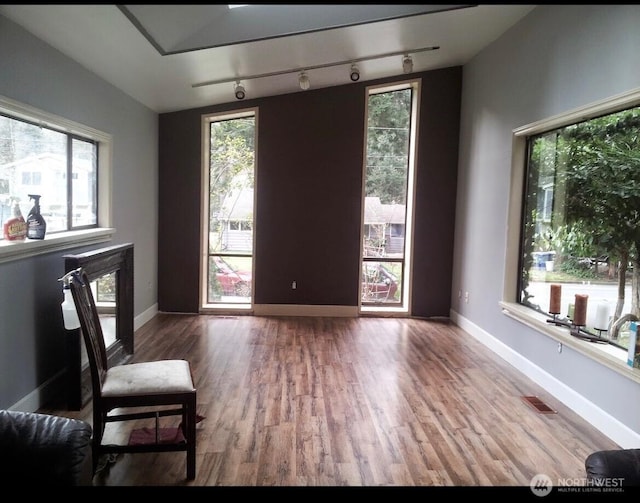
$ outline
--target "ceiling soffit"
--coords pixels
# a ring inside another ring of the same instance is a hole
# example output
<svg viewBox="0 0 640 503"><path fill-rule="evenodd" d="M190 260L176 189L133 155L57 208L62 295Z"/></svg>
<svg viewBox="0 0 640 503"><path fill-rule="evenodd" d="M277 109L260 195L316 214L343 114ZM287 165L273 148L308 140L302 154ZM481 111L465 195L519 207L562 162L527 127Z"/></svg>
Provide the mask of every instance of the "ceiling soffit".
<svg viewBox="0 0 640 503"><path fill-rule="evenodd" d="M471 5L333 5L328 9L326 5L253 5L231 9L226 5L117 5L121 11L161 55L169 55L231 45L333 29L471 7Z"/></svg>

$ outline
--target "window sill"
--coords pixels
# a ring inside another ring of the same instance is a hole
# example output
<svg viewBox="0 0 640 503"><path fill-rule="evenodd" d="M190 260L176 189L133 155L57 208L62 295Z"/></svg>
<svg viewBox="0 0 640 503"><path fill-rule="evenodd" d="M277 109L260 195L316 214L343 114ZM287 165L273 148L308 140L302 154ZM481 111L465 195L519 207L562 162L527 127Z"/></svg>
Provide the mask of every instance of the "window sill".
<svg viewBox="0 0 640 503"><path fill-rule="evenodd" d="M360 305L360 314L366 315L370 314L378 316L406 316L408 312L406 308L402 306L386 306L382 304L368 305Z"/></svg>
<svg viewBox="0 0 640 503"><path fill-rule="evenodd" d="M627 366L627 351L608 344L590 342L570 335L567 328L559 327L547 322L547 318L541 314L519 304L507 302L499 302L504 314L577 351L605 366L636 382L640 383L640 370Z"/></svg>
<svg viewBox="0 0 640 503"><path fill-rule="evenodd" d="M47 236L42 240L38 240L26 239L22 241L12 241L0 240L0 263L10 262L57 251L109 241L116 229L110 228L95 228L93 229L72 231L56 233Z"/></svg>

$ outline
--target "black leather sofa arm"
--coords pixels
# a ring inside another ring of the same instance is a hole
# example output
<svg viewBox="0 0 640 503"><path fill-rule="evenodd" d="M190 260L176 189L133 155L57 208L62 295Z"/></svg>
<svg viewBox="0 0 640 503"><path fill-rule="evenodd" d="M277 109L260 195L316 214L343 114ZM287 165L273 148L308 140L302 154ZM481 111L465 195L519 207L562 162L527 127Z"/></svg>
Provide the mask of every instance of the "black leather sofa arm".
<svg viewBox="0 0 640 503"><path fill-rule="evenodd" d="M92 448L91 443L92 427L84 421L58 416L35 413L0 410L0 451L4 458L3 467L0 471L0 478L5 487L19 483L42 484L58 486L81 485L91 485L93 476L92 469Z"/></svg>
<svg viewBox="0 0 640 503"><path fill-rule="evenodd" d="M595 482L603 482L607 479L620 479L621 485L628 486L636 486L640 485L640 449L620 449L616 450L604 450L594 452L587 457L585 461L585 467L587 478Z"/></svg>

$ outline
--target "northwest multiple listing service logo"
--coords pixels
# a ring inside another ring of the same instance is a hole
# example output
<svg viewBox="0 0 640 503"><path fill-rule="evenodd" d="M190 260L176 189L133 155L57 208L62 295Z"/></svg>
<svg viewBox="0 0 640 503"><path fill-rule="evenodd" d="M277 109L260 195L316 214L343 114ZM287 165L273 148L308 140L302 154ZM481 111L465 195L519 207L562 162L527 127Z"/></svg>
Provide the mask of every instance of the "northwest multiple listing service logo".
<svg viewBox="0 0 640 503"><path fill-rule="evenodd" d="M551 491L553 487L552 481L550 477L544 474L537 474L530 480L530 488L534 495L542 497L548 495Z"/></svg>
<svg viewBox="0 0 640 503"><path fill-rule="evenodd" d="M594 480L585 478L563 478L557 480L555 486L556 491L560 493L568 493L572 492L577 493L595 492L600 493L619 493L624 491L623 486L623 478L607 478ZM530 488L534 495L541 497L549 495L552 491L554 487L553 481L548 475L540 473L535 475L530 482Z"/></svg>

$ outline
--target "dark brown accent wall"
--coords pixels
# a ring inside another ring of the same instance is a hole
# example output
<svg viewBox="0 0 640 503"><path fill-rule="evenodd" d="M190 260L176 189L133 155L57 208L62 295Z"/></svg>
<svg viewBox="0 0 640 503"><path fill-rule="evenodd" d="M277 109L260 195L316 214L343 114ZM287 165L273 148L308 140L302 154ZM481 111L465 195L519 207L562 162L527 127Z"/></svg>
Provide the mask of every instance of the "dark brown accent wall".
<svg viewBox="0 0 640 503"><path fill-rule="evenodd" d="M258 127L255 241L255 303L354 306L358 304L361 199L366 86L396 80L386 79L374 82L359 83L183 111L161 114L159 124L159 311L198 313L199 279L201 151L201 118L203 114L258 107ZM423 78L417 180L415 256L412 314L420 316L448 316L450 303L461 78L461 67L414 74ZM297 290L290 289L293 280L297 283Z"/></svg>
<svg viewBox="0 0 640 503"><path fill-rule="evenodd" d="M422 75L418 153L416 176L415 224L413 254L412 285L412 315L421 317L442 316L448 317L451 304L451 290L456 198L462 71L460 66L446 70L428 72Z"/></svg>

